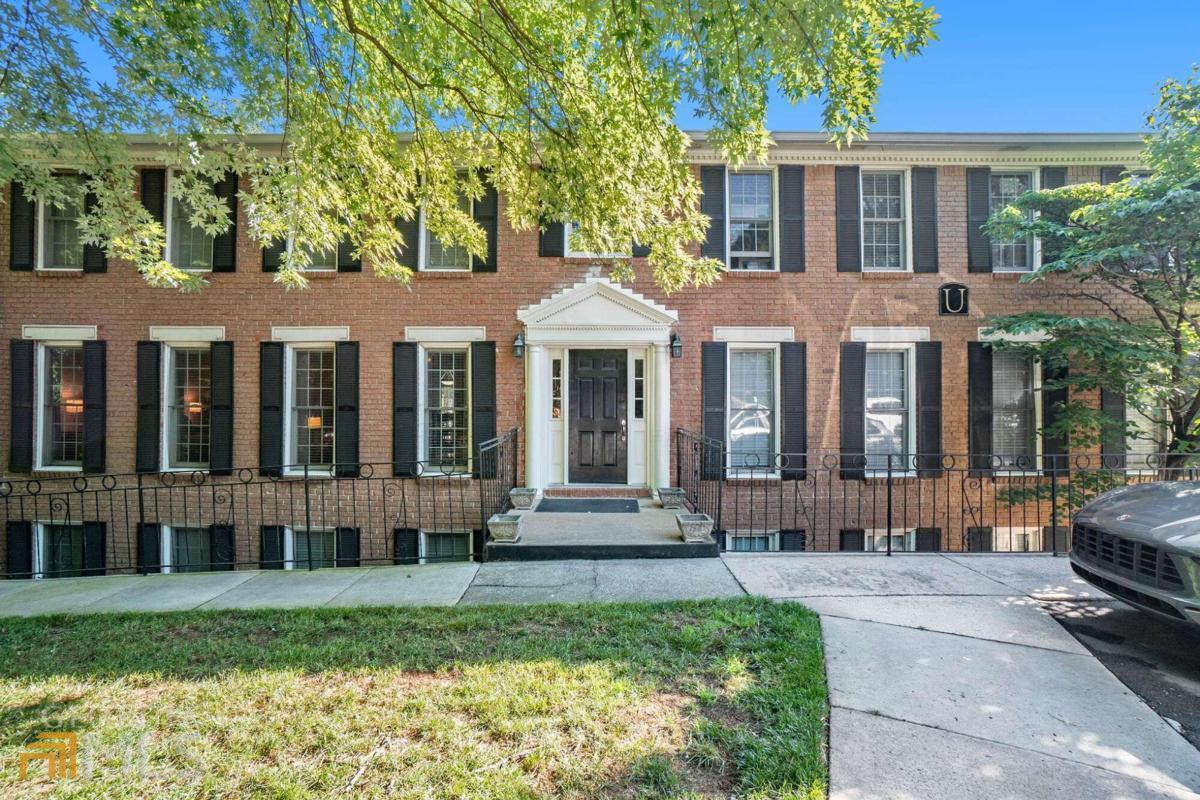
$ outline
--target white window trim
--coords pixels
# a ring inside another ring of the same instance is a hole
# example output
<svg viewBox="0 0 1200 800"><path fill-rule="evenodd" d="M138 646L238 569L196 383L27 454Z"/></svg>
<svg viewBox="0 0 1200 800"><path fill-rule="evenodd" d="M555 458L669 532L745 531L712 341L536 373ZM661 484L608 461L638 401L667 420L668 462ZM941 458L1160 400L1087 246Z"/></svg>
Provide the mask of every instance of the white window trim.
<svg viewBox="0 0 1200 800"><path fill-rule="evenodd" d="M170 402L174 388L174 372L172 368L172 351L176 349L209 349L211 358L211 341L196 341L190 342L177 341L161 344L160 370L160 471L165 472L208 472L211 467L211 463L199 467L171 466L170 417L169 412ZM211 385L211 359L210 361L210 387ZM211 426L210 428L210 447L211 445Z"/></svg>
<svg viewBox="0 0 1200 800"><path fill-rule="evenodd" d="M346 341L350 341L350 326L308 326L286 327L273 326L271 330L272 341L299 344L311 344L318 345Z"/></svg>
<svg viewBox="0 0 1200 800"><path fill-rule="evenodd" d="M83 341L38 340L35 347L34 421L34 472L82 473L82 465L54 465L45 463L44 443L46 384L46 347L82 347Z"/></svg>
<svg viewBox="0 0 1200 800"><path fill-rule="evenodd" d="M733 351L770 351L773 357L774 403L772 410L772 431L771 456L780 453L780 443L781 369L780 348L778 343L738 343L729 345L726 349L725 378L726 387L725 394L725 468L730 479L779 479L781 474L776 464L754 468L740 469L732 467L732 454L730 422L731 412L730 362Z"/></svg>
<svg viewBox="0 0 1200 800"><path fill-rule="evenodd" d="M886 552L888 533L887 528L864 529L864 552ZM904 552L908 553L916 552L916 528L892 528L891 537L904 537L904 549L893 548L891 553ZM882 540L882 547L877 547L876 540Z"/></svg>
<svg viewBox="0 0 1200 800"><path fill-rule="evenodd" d="M225 340L225 326L149 326L149 340L159 341L170 346L196 347L208 345L212 342Z"/></svg>
<svg viewBox="0 0 1200 800"><path fill-rule="evenodd" d="M462 535L466 536L468 545L467 556L467 560L471 560L474 556L474 538L471 530L438 529L440 530L431 530L427 533ZM428 561L427 550L427 542L426 538L427 532L425 529L419 529L418 546L418 563L422 564L433 563L453 563L439 560L431 562Z"/></svg>
<svg viewBox="0 0 1200 800"><path fill-rule="evenodd" d="M1031 174L1030 191L1040 191L1040 181L1041 165L1007 165L1002 167L991 167L989 175L989 216L996 211L991 204L991 197L990 176L998 174ZM1005 269L997 268L993 263L992 272L996 274L1027 274L1038 271L1041 265L1041 237L1031 236L1031 249L1028 269ZM992 246L989 238L988 247Z"/></svg>
<svg viewBox="0 0 1200 800"><path fill-rule="evenodd" d="M46 579L44 558L45 536L45 528L50 525L83 526L82 522L71 520L64 520L60 521L36 521L32 524L33 540L32 544L31 575L33 579L38 580Z"/></svg>
<svg viewBox="0 0 1200 800"><path fill-rule="evenodd" d="M766 326L714 326L712 330L713 341L733 343L762 343L795 342L795 329L791 326L770 327Z"/></svg>
<svg viewBox="0 0 1200 800"><path fill-rule="evenodd" d="M35 271L54 273L70 273L83 272L83 265L82 260L78 268L61 267L48 267L45 263L45 238L47 231L47 217L49 213L50 204L38 198L36 202L35 243ZM81 215L84 213L81 205Z"/></svg>
<svg viewBox="0 0 1200 800"><path fill-rule="evenodd" d="M1042 384L1042 361L1035 359L1031 359L1031 384L1034 401L1034 460L1033 465L1029 470L995 469L991 473L993 477L1028 477L1040 474L1043 470L1043 437L1040 432L1043 425L1043 403L1041 398ZM995 413L993 400L993 409L991 421L994 430ZM994 456L994 433L991 448ZM994 382L995 373L993 365L992 377Z"/></svg>
<svg viewBox="0 0 1200 800"><path fill-rule="evenodd" d="M285 526L283 540L283 570L308 569L308 562L299 563L296 559L296 539L297 531L289 526ZM334 564L333 568L337 568L338 554L338 544L336 528L319 526L307 529L313 533L334 533Z"/></svg>
<svg viewBox="0 0 1200 800"><path fill-rule="evenodd" d="M322 342L298 342L284 347L284 360L283 449L285 465L282 471L283 477L333 478L334 465L305 467L297 466L293 428L295 403L294 386L295 350L335 350L335 343L331 341ZM335 459L337 434L335 413L334 417ZM335 356L334 367L336 388L336 373L337 365Z"/></svg>
<svg viewBox="0 0 1200 800"><path fill-rule="evenodd" d="M762 272L779 272L780 231L778 177L778 168L773 165L759 165L736 170L728 168L724 169L725 236L725 262L727 274ZM772 250L771 259L772 267L768 270L754 270L732 269L732 221L730 213L730 176L738 174L753 174L762 173L770 175L772 199L771 236Z"/></svg>
<svg viewBox="0 0 1200 800"><path fill-rule="evenodd" d="M305 273L312 273L331 274L339 272L338 263L338 248L336 245L333 252L334 258L334 262L332 267L315 267L311 265L305 267ZM290 255L294 248L294 241L295 233L288 233L285 243L285 251Z"/></svg>
<svg viewBox="0 0 1200 800"><path fill-rule="evenodd" d="M168 169L166 173L164 198L164 229L165 233L164 246L166 260L174 266L189 273L203 274L212 273L213 253L210 252L209 269L194 269L174 264L172 260L172 228L175 170ZM215 237L210 237L214 239L213 245L215 250Z"/></svg>
<svg viewBox="0 0 1200 800"><path fill-rule="evenodd" d="M913 273L913 252L911 166L894 166L872 165L868 168L859 168L859 218L860 226L859 237L860 253L864 255L862 271L871 273L900 274ZM902 248L902 266L899 270L868 268L865 262L865 224L866 218L863 212L864 197L862 179L864 174L898 174L902 177L901 195L903 204L901 226L904 240Z"/></svg>
<svg viewBox="0 0 1200 800"><path fill-rule="evenodd" d="M426 216L423 205L418 212L418 239L417 268L419 272L464 273L473 273L473 256L468 252L467 264L465 268L461 267L431 267L427 265L428 249L426 245L427 229L425 220ZM468 198L468 212L474 219L474 199Z"/></svg>
<svg viewBox="0 0 1200 800"><path fill-rule="evenodd" d="M727 539L726 550L731 553L735 552L740 553L771 552L779 551L780 547L780 530L765 531L731 530L726 532ZM768 546L766 551L737 551L731 545L732 541L738 538L754 538L764 536L768 537Z"/></svg>
<svg viewBox="0 0 1200 800"><path fill-rule="evenodd" d="M906 420L906 429L908 433L906 451L903 456L906 468L890 470L891 477L908 477L915 476L915 457L917 432L916 393L916 347L914 341L904 342L867 342L867 352L903 352L905 356L905 369L907 401ZM871 478L886 477L889 473L886 469L866 469L864 477ZM866 421L866 395L864 382L864 411L863 424L865 433ZM914 457L912 462L908 460L910 456Z"/></svg>
<svg viewBox="0 0 1200 800"><path fill-rule="evenodd" d="M905 343L926 342L930 341L930 329L926 327L869 327L853 326L851 330L851 341L869 343Z"/></svg>
<svg viewBox="0 0 1200 800"><path fill-rule="evenodd" d="M632 257L632 249L628 252L609 253L575 250L571 247L571 238L576 226L575 222L564 222L563 227L563 247L564 257L569 258L619 259Z"/></svg>
<svg viewBox="0 0 1200 800"><path fill-rule="evenodd" d="M437 344L443 343L466 346L473 342L485 341L487 337L486 327L482 326L405 326L405 341L410 342Z"/></svg>
<svg viewBox="0 0 1200 800"><path fill-rule="evenodd" d="M418 462L429 470L422 473L422 477L430 478L471 479L474 465L474 454L473 405L473 389L471 377L472 364L470 342L461 341L453 342L430 341L418 343L418 401L417 406ZM467 385L467 423L468 461L463 472L444 474L440 472L439 465L430 464L428 453L428 418L427 369L426 357L429 350L444 351L459 350L466 354L465 370Z"/></svg>
<svg viewBox="0 0 1200 800"><path fill-rule="evenodd" d="M22 325L22 339L35 340L45 344L71 345L98 339L97 326L93 325Z"/></svg>

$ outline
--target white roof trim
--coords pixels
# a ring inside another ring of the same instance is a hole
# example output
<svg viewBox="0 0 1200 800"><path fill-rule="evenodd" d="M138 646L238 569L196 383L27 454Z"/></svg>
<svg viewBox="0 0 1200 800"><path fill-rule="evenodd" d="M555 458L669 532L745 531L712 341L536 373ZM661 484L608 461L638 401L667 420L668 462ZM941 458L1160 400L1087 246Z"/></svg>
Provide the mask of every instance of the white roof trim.
<svg viewBox="0 0 1200 800"><path fill-rule="evenodd" d="M41 341L84 341L97 339L99 329L94 325L22 325L22 338Z"/></svg>
<svg viewBox="0 0 1200 800"><path fill-rule="evenodd" d="M405 340L411 342L451 343L486 341L486 327L482 326L405 326Z"/></svg>
<svg viewBox="0 0 1200 800"><path fill-rule="evenodd" d="M1011 334L1003 332L984 333L989 329L984 327L980 327L977 333L979 341L987 342L996 341L1004 341L1016 343L1038 343L1046 341L1050 338L1048 333L1044 331L1039 331L1023 334Z"/></svg>
<svg viewBox="0 0 1200 800"><path fill-rule="evenodd" d="M770 327L766 326L713 326L713 340L720 342L745 343L762 343L795 342L795 329L791 326Z"/></svg>
<svg viewBox="0 0 1200 800"><path fill-rule="evenodd" d="M223 341L225 337L225 326L149 326L149 339L170 343L175 342L206 342Z"/></svg>
<svg viewBox="0 0 1200 800"><path fill-rule="evenodd" d="M851 328L851 341L855 342L878 343L903 343L926 342L930 341L930 329L926 327L860 327L856 326Z"/></svg>
<svg viewBox="0 0 1200 800"><path fill-rule="evenodd" d="M532 344L635 346L641 344L666 344L669 340L671 326L677 322L678 314L604 277L592 276L537 303L518 310L517 317L526 327L526 342Z"/></svg>
<svg viewBox="0 0 1200 800"><path fill-rule="evenodd" d="M301 343L305 342L320 343L350 340L350 326L308 327L277 327L273 326L271 330L272 341Z"/></svg>

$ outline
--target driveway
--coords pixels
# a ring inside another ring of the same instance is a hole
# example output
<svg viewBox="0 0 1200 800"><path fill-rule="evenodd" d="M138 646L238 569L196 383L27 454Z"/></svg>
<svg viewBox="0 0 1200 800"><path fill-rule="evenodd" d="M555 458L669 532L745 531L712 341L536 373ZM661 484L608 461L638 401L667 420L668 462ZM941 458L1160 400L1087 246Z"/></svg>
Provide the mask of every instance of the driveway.
<svg viewBox="0 0 1200 800"><path fill-rule="evenodd" d="M1102 606L1108 600L1072 576L1065 558L1014 555L772 556L727 556L724 561L748 592L805 603L822 615L831 703L830 758L832 800L972 798L1200 798L1200 754L1053 619L1051 610Z"/></svg>

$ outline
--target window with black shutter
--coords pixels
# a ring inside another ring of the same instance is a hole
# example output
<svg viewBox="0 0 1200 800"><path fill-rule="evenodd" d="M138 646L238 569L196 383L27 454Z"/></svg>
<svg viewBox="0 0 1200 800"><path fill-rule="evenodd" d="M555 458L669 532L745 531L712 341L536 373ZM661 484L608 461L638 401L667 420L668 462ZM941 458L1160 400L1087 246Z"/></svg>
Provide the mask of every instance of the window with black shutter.
<svg viewBox="0 0 1200 800"><path fill-rule="evenodd" d="M36 264L36 227L37 204L32 198L26 196L24 187L20 182L12 181L9 186L10 238L10 269L16 271L32 271Z"/></svg>
<svg viewBox="0 0 1200 800"><path fill-rule="evenodd" d="M417 343L412 342L398 342L393 345L393 472L396 476L414 476L419 473L418 436L418 374L419 364Z"/></svg>
<svg viewBox="0 0 1200 800"><path fill-rule="evenodd" d="M782 165L778 169L780 219L780 271L794 273L805 272L805 168L801 165Z"/></svg>
<svg viewBox="0 0 1200 800"><path fill-rule="evenodd" d="M477 456L479 445L496 437L497 428L496 413L496 342L473 342L470 349L470 392L472 408L472 453ZM475 474L485 478L494 478L496 465L494 461L486 465L474 464Z"/></svg>
<svg viewBox="0 0 1200 800"><path fill-rule="evenodd" d="M702 194L700 202L700 212L711 219L701 250L702 257L715 259L723 263L727 263L726 187L726 168L722 166L701 166L700 171L700 182Z"/></svg>
<svg viewBox="0 0 1200 800"><path fill-rule="evenodd" d="M341 477L353 477L359 474L359 344L355 342L339 342L335 347L335 382L334 391L335 419L334 423L335 437L335 474Z"/></svg>
<svg viewBox="0 0 1200 800"><path fill-rule="evenodd" d="M807 369L806 346L804 342L782 342L780 347L781 423L781 450L782 454L781 477L785 480L804 480L806 476L807 432Z"/></svg>
<svg viewBox="0 0 1200 800"><path fill-rule="evenodd" d="M911 171L913 250L913 273L936 273L939 269L938 229L938 173L935 167L914 167Z"/></svg>
<svg viewBox="0 0 1200 800"><path fill-rule="evenodd" d="M836 242L836 264L838 272L861 272L863 261L861 232L860 179L860 169L855 166L837 166L835 170L835 220Z"/></svg>
<svg viewBox="0 0 1200 800"><path fill-rule="evenodd" d="M259 457L261 474L271 476L281 476L284 459L283 443L284 439L284 344L276 342L262 342L260 348L260 386Z"/></svg>
<svg viewBox="0 0 1200 800"><path fill-rule="evenodd" d="M841 474L844 480L862 480L865 476L865 420L866 343L844 341L841 345L840 372L840 400Z"/></svg>

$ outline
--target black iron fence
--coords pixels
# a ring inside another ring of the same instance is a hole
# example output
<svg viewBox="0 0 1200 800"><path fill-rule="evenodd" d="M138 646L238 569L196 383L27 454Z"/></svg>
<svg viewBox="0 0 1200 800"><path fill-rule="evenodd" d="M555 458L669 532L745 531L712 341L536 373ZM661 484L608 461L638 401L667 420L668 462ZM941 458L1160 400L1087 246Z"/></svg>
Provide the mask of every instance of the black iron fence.
<svg viewBox="0 0 1200 800"><path fill-rule="evenodd" d="M749 551L998 552L1067 552L1071 545L1071 523L1081 506L1105 491L1131 482L1200 479L1200 457L1177 454L1125 455L1043 455L1037 458L940 454L875 456L821 452L760 454L731 452L724 443L680 428L676 435L676 477L691 510L711 515L724 549Z"/></svg>
<svg viewBox="0 0 1200 800"><path fill-rule="evenodd" d="M507 508L509 490L516 484L518 432L515 428L478 446L470 468L426 463L364 463L320 471L301 465L279 469L240 468L222 476L200 471L48 477L0 480L0 536L3 540L0 574L11 578L223 570L240 568L307 569L330 566L419 563L480 558L485 540L487 518Z"/></svg>

